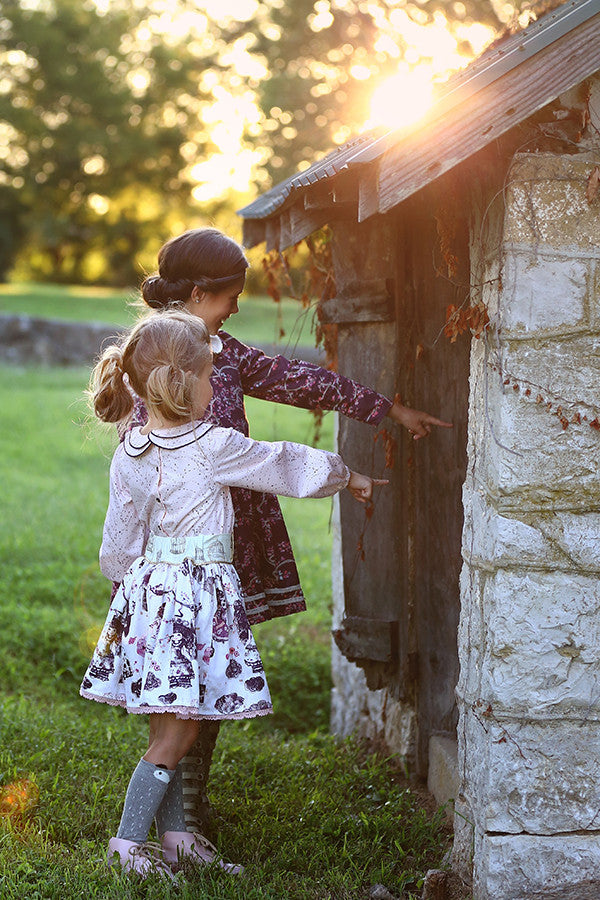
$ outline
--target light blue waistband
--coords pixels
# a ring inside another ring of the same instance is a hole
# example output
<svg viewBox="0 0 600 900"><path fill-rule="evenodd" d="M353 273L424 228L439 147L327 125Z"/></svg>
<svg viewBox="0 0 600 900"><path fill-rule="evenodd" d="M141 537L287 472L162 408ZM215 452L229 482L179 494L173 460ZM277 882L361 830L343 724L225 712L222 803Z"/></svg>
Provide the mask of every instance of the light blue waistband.
<svg viewBox="0 0 600 900"><path fill-rule="evenodd" d="M145 558L152 562L160 562L178 564L187 558L198 564L215 563L231 563L233 559L233 535L229 533L214 535L197 535L177 537L162 536L151 533L148 540L144 554Z"/></svg>

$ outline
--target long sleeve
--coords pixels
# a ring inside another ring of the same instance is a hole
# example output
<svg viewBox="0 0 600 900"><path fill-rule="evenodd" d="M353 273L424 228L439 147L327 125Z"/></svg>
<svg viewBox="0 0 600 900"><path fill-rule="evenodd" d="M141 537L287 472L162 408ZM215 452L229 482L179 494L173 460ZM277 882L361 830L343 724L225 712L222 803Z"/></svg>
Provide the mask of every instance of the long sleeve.
<svg viewBox="0 0 600 900"><path fill-rule="evenodd" d="M249 488L253 490L300 498L329 496L346 487L351 472L337 454L290 442L271 442L253 441L233 429L214 429L214 435L217 445L213 459L215 480L222 485Z"/></svg>
<svg viewBox="0 0 600 900"><path fill-rule="evenodd" d="M120 582L131 565L143 552L145 541L145 529L136 511L130 494L120 477L115 456L111 465L109 504L103 530L103 539L99 554L100 568L103 574L114 582Z"/></svg>
<svg viewBox="0 0 600 900"><path fill-rule="evenodd" d="M228 352L234 353L238 365L244 394L258 398L308 409L336 410L351 418L373 425L378 424L389 411L393 403L384 396L339 374L305 361L288 359L282 356L269 357L257 348L248 347L228 335L227 340Z"/></svg>

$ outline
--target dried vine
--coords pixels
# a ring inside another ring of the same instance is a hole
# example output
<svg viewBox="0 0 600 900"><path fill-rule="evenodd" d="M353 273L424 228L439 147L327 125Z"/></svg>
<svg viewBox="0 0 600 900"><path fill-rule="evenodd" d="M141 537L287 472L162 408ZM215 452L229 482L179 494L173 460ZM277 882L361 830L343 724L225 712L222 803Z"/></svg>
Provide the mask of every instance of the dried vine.
<svg viewBox="0 0 600 900"><path fill-rule="evenodd" d="M326 226L286 251L271 251L264 256L262 264L267 280L267 292L278 305L284 294L298 301L303 310L315 309L314 331L316 347L321 347L325 350L328 367L333 369L337 368L337 327L322 321L321 304L334 297L336 291L331 250L331 230ZM279 338L285 337L285 331L280 323Z"/></svg>
<svg viewBox="0 0 600 900"><path fill-rule="evenodd" d="M338 366L337 345L337 325L323 321L322 304L335 297L336 290L331 247L331 230L325 227L285 252L272 251L264 256L262 263L267 279L267 293L279 305L284 294L298 301L303 310L314 309L315 346L324 348L328 368L336 371ZM373 455L376 446L380 441L384 451L384 471L392 469L395 464L397 443L390 431L383 427L376 432L373 439ZM375 510L375 504L370 503L365 506L363 527L357 541L355 562L350 578L351 582L358 562L365 560L364 541L366 531ZM324 412L321 408L310 411L314 419L313 443L317 445L321 436ZM285 333L280 320L279 337L284 337ZM291 274L294 269L296 278Z"/></svg>
<svg viewBox="0 0 600 900"><path fill-rule="evenodd" d="M550 147L555 150L562 147L569 153L581 153L580 143L590 125L589 105L591 94L590 84L586 81L580 86L576 105L570 109L555 103L542 112L543 118L539 120L533 117L528 138L515 152ZM581 401L560 396L548 387L528 380L506 370L500 359L499 348L496 346L496 364L491 366L491 370L499 372L504 385L540 406L559 420L564 431L572 425L587 425L595 430L600 430L600 408ZM464 302L458 306L451 304L447 306L445 323L441 331L453 344L462 333L468 332L475 338L486 337L490 350L495 351L490 340L498 323L491 322L487 306L481 295L483 287L494 283L499 291L503 288L501 277L483 280L467 287ZM458 229L457 209L461 209L454 180L448 179L445 193L435 214L439 244L439 250L445 271L438 270L438 274L453 281L457 278L459 254L455 246ZM600 164L592 163L585 181L585 197L589 206L600 203ZM536 212L531 206L529 224L534 234L538 233ZM506 181L492 202L501 194L503 198L507 191L515 182ZM483 217L482 227L491 206L491 202Z"/></svg>

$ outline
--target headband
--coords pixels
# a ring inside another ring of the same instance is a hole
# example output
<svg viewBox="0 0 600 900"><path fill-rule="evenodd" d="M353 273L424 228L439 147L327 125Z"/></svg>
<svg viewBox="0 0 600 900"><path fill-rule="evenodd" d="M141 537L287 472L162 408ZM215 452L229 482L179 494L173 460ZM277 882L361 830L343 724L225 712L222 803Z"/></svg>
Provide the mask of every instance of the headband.
<svg viewBox="0 0 600 900"><path fill-rule="evenodd" d="M245 268L241 272L226 276L218 277L205 276L206 280L214 284L218 284L225 283L231 281L236 280L245 276ZM193 281L194 284L199 287L203 287L202 283L197 281Z"/></svg>

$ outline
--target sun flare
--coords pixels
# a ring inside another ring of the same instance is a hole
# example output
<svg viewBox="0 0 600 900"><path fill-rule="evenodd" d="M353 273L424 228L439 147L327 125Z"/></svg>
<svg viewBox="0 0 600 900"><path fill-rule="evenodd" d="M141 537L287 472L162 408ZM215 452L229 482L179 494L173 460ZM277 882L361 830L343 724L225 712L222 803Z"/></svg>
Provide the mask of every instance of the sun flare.
<svg viewBox="0 0 600 900"><path fill-rule="evenodd" d="M430 109L436 98L436 90L453 72L465 67L475 55L479 55L494 36L493 30L479 23L461 26L452 33L445 17L437 13L433 24L419 25L409 20L404 11L398 10L396 15L397 23L408 45L396 74L377 85L372 95L369 120L365 124L366 129L382 125L391 128L403 128L418 122ZM474 53L469 57L459 50L459 43L470 45Z"/></svg>
<svg viewBox="0 0 600 900"><path fill-rule="evenodd" d="M413 124L424 116L433 103L434 95L432 72L429 66L422 65L410 70L399 70L395 75L381 83L372 95L370 119L366 126L371 127L382 124L392 128L399 128Z"/></svg>

